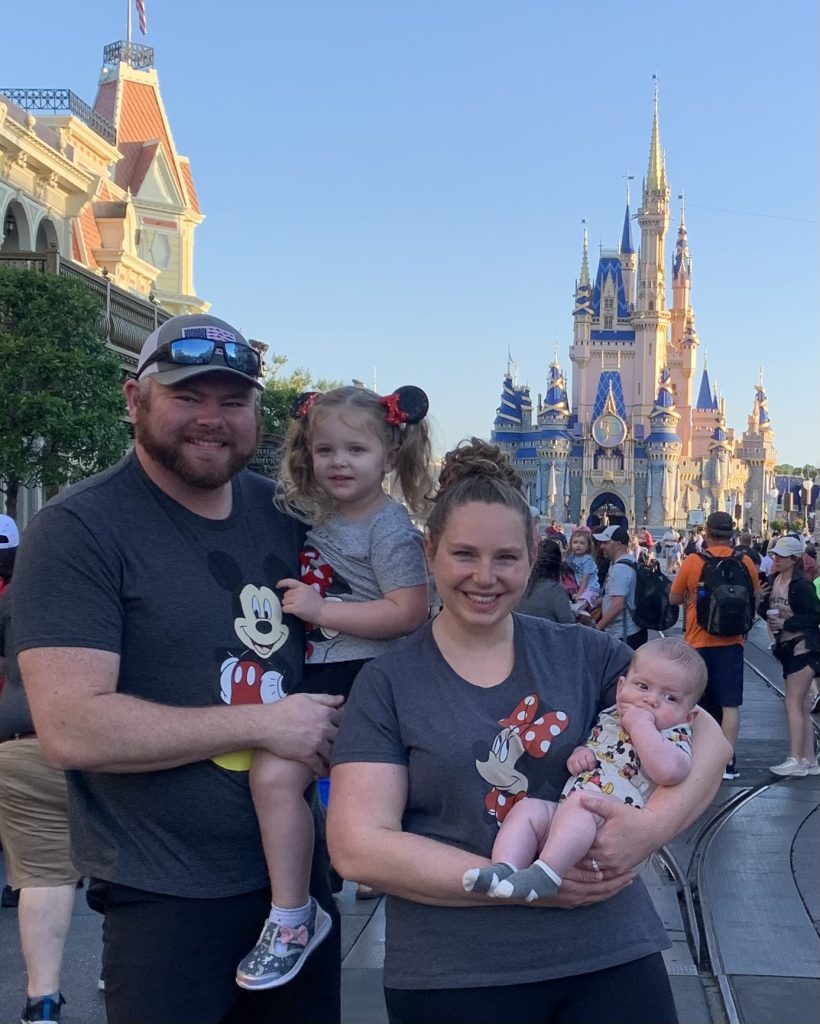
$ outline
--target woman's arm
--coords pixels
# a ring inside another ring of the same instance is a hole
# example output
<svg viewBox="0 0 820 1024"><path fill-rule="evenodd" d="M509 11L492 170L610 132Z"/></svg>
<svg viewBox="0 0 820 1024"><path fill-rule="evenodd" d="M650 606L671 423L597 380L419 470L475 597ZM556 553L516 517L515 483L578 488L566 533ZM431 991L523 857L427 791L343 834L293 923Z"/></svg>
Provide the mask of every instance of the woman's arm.
<svg viewBox="0 0 820 1024"><path fill-rule="evenodd" d="M407 768L400 765L356 762L337 765L333 768L327 831L329 848L334 867L343 875L412 901L430 905L449 906L497 906L500 902L482 894L468 893L463 889L462 876L469 868L489 865L488 859L427 838L402 831L402 819L407 797ZM567 907L579 906L607 899L631 882L632 871L603 880L594 871L574 872L557 898L526 904L533 907L541 905Z"/></svg>
<svg viewBox="0 0 820 1024"><path fill-rule="evenodd" d="M599 828L586 862L595 859L607 875L614 871L618 876L631 870L695 821L708 806L718 789L724 768L733 753L717 723L709 714L702 713L693 721L692 768L686 779L675 786L657 788L650 796L644 808L636 812L635 808L605 798L582 794L581 803L607 820Z"/></svg>

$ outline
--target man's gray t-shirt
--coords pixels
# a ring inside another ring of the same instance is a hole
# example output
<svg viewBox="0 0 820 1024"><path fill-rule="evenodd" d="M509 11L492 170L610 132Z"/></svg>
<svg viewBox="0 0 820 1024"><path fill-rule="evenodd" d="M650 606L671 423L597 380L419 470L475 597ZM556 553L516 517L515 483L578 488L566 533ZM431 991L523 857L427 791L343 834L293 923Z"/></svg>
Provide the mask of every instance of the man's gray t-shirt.
<svg viewBox="0 0 820 1024"><path fill-rule="evenodd" d="M639 632L641 628L634 621L631 614L634 610L636 585L635 559L630 556L625 556L610 565L604 584L602 604L602 614L606 615L611 597L622 596L626 599L626 613L620 613L604 630L613 637L622 640Z"/></svg>
<svg viewBox="0 0 820 1024"><path fill-rule="evenodd" d="M402 821L403 830L489 858L499 823L517 800L528 795L557 801L568 777L565 761L575 746L583 744L600 709L611 703L611 686L626 670L633 652L608 636L577 625L566 625L515 615L515 664L509 678L489 689L472 685L456 674L440 654L429 623L385 655L365 666L357 677L334 749L333 765L361 762L401 765L408 771L408 795ZM391 896L387 902L385 985L398 988L477 987L526 983L607 968L659 951L669 944L642 883L638 881L604 903L571 911L529 906L435 907Z"/></svg>
<svg viewBox="0 0 820 1024"><path fill-rule="evenodd" d="M303 667L303 630L298 618L283 616L274 585L281 579L296 576L304 528L272 507L273 485L262 477L245 471L233 479L233 510L226 520L203 519L176 503L149 480L133 453L117 466L60 494L37 515L24 534L15 574L13 610L17 651L47 647L72 647L114 652L121 657L117 691L160 704L188 707L272 702L300 683ZM248 784L248 756L196 762L172 769L135 773L68 771L72 860L83 874L158 893L189 897L223 897L265 887L267 874Z"/></svg>
<svg viewBox="0 0 820 1024"><path fill-rule="evenodd" d="M338 514L310 529L300 558L303 581L317 586L323 595L345 602L368 602L382 599L390 591L428 584L421 534L412 524L404 507L390 499L380 508L364 520L348 520ZM311 665L373 658L395 645L395 639L378 640L308 626L306 662Z"/></svg>

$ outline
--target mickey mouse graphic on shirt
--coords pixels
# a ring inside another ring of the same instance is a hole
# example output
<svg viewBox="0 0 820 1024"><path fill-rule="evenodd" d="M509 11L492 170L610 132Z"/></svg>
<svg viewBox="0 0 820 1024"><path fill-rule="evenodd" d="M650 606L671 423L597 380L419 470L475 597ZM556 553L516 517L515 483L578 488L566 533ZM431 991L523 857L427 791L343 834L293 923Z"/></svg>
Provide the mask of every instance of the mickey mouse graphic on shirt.
<svg viewBox="0 0 820 1024"><path fill-rule="evenodd" d="M240 566L225 552L212 552L209 556L209 570L219 586L231 594L236 614L233 627L240 646L231 651L221 650L216 652L220 660L219 688L221 700L228 705L268 704L280 699L288 692L287 678L288 665L275 654L289 640L290 630L283 622L281 604L273 588L266 584L244 582ZM264 560L261 574L264 580L279 580L289 575L290 569L279 559L269 554ZM251 751L240 751L212 759L218 764L231 770L248 770L251 758Z"/></svg>
<svg viewBox="0 0 820 1024"><path fill-rule="evenodd" d="M537 783L533 767L547 754L554 742L569 725L569 716L561 710L538 714L539 698L535 692L524 696L509 716L500 720L501 730L495 737L491 746L476 744L474 750L476 757L475 766L480 776L492 786L484 799L485 811L500 826L512 807L527 796Z"/></svg>

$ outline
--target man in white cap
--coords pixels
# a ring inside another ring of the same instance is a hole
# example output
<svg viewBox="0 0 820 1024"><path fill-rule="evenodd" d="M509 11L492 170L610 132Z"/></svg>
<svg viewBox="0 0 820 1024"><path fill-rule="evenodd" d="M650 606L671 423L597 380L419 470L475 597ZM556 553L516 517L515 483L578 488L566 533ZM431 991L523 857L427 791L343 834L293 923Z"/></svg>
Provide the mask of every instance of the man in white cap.
<svg viewBox="0 0 820 1024"><path fill-rule="evenodd" d="M59 494L34 518L24 537L14 585L18 659L45 756L68 772L74 864L92 880L88 900L105 914L103 966L108 1024L222 1024L229 1021L334 1024L340 1019L338 927L288 986L264 992L245 992L234 985L236 965L253 944L270 902L266 868L248 785L251 748L265 748L324 773L337 727L339 697L288 694L301 678L304 648L302 622L283 614L274 585L297 574L302 527L273 508L273 483L244 469L255 450L259 428L260 358L235 327L210 315L173 317L151 335L142 347L137 372L124 388L135 437L134 450L118 465ZM320 834L311 891L334 916Z"/></svg>

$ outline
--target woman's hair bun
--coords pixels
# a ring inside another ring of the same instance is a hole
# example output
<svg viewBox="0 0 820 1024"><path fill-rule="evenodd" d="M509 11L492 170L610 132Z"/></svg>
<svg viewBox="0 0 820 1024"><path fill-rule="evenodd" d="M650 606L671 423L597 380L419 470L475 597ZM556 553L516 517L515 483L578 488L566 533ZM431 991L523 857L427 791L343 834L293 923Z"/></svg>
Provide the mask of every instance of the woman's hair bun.
<svg viewBox="0 0 820 1024"><path fill-rule="evenodd" d="M481 477L507 484L519 490L523 487L522 479L512 466L508 457L499 447L474 437L462 442L445 456L439 477L439 493L450 488L468 477Z"/></svg>

